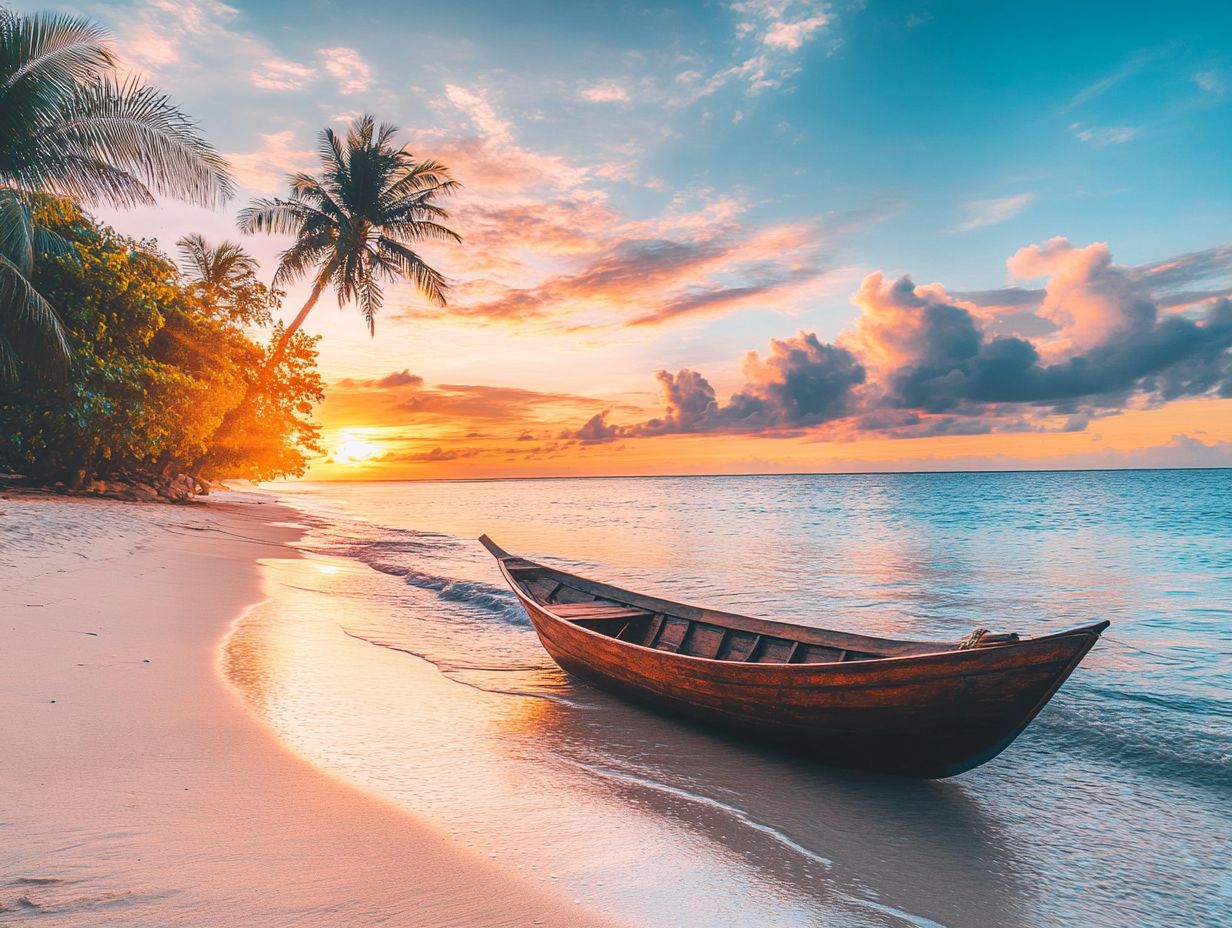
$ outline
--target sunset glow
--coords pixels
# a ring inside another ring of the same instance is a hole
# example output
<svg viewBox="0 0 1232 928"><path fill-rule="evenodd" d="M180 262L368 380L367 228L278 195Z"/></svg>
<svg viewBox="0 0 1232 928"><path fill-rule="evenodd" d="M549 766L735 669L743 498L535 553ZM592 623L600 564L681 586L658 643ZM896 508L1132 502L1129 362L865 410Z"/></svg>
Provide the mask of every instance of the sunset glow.
<svg viewBox="0 0 1232 928"><path fill-rule="evenodd" d="M325 451L308 473L322 479L894 469L1204 466L1232 464L1231 249L1227 244L1232 192L1216 154L1230 143L1228 65L1203 29L1159 36L1157 21L1126 10L1123 41L1079 42L1104 30L1099 14L1067 9L1067 67L1034 70L1029 92L1009 91L1027 46L1057 40L1038 9L1001 10L996 29L953 11L750 2L656 9L613 25L594 11L474 6L440 11L433 28L447 54L407 58L400 44L370 25L379 4L319 13L309 34L287 33L279 7L137 1L103 8L125 58L189 106L235 167L243 199L282 195L288 172L314 170L316 130L370 108L397 125L416 156L442 161L463 187L446 204L462 243L424 242L422 252L452 283L447 307L432 306L409 283L388 284L372 338L351 304L336 312L327 294L305 326L320 342L327 399L317 413ZM233 235L231 215L170 204L106 216L120 228L168 242L191 226L213 237ZM246 237L269 276L288 238ZM288 319L307 297L308 280L290 285L282 316ZM967 50L961 65L936 51L944 36Z"/></svg>
<svg viewBox="0 0 1232 928"><path fill-rule="evenodd" d="M359 438L344 438L335 448L332 457L334 462L341 465L352 465L361 464L378 457L381 453L381 447L375 443Z"/></svg>

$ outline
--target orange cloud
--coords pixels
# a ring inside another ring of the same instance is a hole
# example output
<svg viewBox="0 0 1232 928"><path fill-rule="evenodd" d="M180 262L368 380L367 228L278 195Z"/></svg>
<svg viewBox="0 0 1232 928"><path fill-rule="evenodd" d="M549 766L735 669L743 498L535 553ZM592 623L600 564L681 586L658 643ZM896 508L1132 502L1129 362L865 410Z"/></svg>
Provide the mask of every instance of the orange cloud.
<svg viewBox="0 0 1232 928"><path fill-rule="evenodd" d="M227 153L226 157L238 182L244 187L262 193L270 193L281 191L285 184L285 178L290 173L311 168L316 161L316 153L311 149L299 147L294 131L287 130L261 135L261 147L251 152Z"/></svg>
<svg viewBox="0 0 1232 928"><path fill-rule="evenodd" d="M825 235L818 226L791 224L757 230L734 222L671 238L650 236L650 228L621 224L604 228L604 222L616 218L606 207L568 205L564 211L549 208L528 224L528 238L511 242L507 230L490 227L484 231L488 241L505 245L531 246L539 257L582 257L573 269L546 277L531 286L511 286L489 278L460 291L462 297L448 314L485 322L551 320L561 328L602 325L655 326L692 316L713 315L751 307L789 310L833 272L824 262ZM566 213L579 214L584 221L576 229L561 221ZM421 314L444 315L428 310Z"/></svg>
<svg viewBox="0 0 1232 928"><path fill-rule="evenodd" d="M1140 291L1132 277L1112 264L1111 254L1107 244L1097 243L1079 248L1058 237L1039 245L1031 245L1016 252L1006 264L1015 277L1030 279L1048 277L1044 298L1037 314L1057 325L1057 335L1047 352L1054 357L1065 357L1104 343L1117 334L1132 328L1146 317L1154 317L1155 308L1144 291Z"/></svg>

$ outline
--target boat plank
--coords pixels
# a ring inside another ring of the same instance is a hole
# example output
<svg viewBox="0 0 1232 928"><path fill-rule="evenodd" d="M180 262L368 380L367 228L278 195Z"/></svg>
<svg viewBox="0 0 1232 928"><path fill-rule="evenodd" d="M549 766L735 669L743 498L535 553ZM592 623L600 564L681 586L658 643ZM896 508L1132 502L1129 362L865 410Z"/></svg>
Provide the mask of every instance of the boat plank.
<svg viewBox="0 0 1232 928"><path fill-rule="evenodd" d="M747 660L759 642L760 636L756 634L733 629L729 629L727 639L724 647L717 656L720 660L740 662Z"/></svg>
<svg viewBox="0 0 1232 928"><path fill-rule="evenodd" d="M677 652L688 634L692 625L690 621L672 616L666 616L664 625L655 644L656 650Z"/></svg>

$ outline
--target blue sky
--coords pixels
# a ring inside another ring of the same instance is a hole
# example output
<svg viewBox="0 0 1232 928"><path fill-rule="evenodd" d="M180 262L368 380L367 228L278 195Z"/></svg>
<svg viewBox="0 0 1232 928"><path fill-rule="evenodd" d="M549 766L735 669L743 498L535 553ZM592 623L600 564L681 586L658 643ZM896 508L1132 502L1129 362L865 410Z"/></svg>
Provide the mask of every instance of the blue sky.
<svg viewBox="0 0 1232 928"><path fill-rule="evenodd" d="M1013 279L1006 263L1018 250L1062 236L1077 249L1103 242L1124 274L1195 252L1167 287L1197 297L1172 303L1199 319L1202 295L1215 299L1232 281L1232 254L1211 251L1231 240L1232 4L1042 3L817 3L810 0L740 0L705 3L221 3L214 0L89 3L85 11L109 26L128 65L169 91L234 163L246 198L280 193L282 172L312 166L315 132L363 110L403 126L417 154L445 158L467 189L454 205L467 246L438 256L458 285L450 315L430 314L410 291L393 298L371 344L354 318L329 312L321 322L324 370L339 377L409 369L433 382L499 382L656 412L656 369L702 369L721 396L748 384L741 358L799 330L850 343L871 303L852 304L861 279L873 271L943 284L951 297L1014 286L1040 296L1022 296L1023 313L972 309L987 332L1038 338L1043 358L1064 357L1057 312L1040 306L1041 282ZM230 216L172 206L106 217L125 230L169 242L187 230L234 237ZM591 359L585 380L535 360L576 349ZM279 242L250 243L271 269ZM1139 293L1168 306L1168 293Z"/></svg>

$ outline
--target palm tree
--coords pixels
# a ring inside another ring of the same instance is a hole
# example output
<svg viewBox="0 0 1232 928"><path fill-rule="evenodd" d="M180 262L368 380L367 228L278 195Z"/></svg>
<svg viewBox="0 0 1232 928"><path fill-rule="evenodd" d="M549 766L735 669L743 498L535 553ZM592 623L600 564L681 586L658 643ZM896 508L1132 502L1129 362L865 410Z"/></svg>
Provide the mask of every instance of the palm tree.
<svg viewBox="0 0 1232 928"><path fill-rule="evenodd" d="M226 239L213 247L200 234L192 233L177 240L181 270L190 283L210 306L247 318L249 309L246 297L257 283L256 273L259 267L257 260L238 243Z"/></svg>
<svg viewBox="0 0 1232 928"><path fill-rule="evenodd" d="M425 262L410 246L422 240L461 241L461 237L441 223L449 214L434 201L457 190L457 183L449 178L446 166L434 161L417 162L406 148L392 145L398 128L387 124L376 125L371 115L355 118L343 140L327 127L318 138L322 175L294 174L289 179L291 191L289 199L259 199L239 214L239 228L246 234L261 232L295 236L292 245L282 253L273 282L277 288L312 274L312 288L305 304L280 336L264 368L267 373L279 364L293 335L298 331L326 288L333 286L340 306L356 301L371 335L375 332L375 319L383 303L382 282L410 279L421 293L437 305L444 306L449 287L443 275Z"/></svg>
<svg viewBox="0 0 1232 928"><path fill-rule="evenodd" d="M120 207L154 204L156 194L216 206L235 192L224 160L200 135L193 123L164 95L135 78L119 79L104 29L87 19L60 13L17 14L0 9L0 377L13 377L31 339L40 336L64 359L68 350L59 317L28 282L34 256L64 247L35 228L32 213L41 197L68 198L85 205L103 204Z"/></svg>

